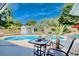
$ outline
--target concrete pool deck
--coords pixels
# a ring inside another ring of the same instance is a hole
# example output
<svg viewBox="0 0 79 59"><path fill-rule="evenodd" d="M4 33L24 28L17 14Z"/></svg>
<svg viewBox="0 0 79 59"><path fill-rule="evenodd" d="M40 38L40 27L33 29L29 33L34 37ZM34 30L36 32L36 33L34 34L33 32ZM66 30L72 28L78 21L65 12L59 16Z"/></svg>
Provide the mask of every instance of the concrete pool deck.
<svg viewBox="0 0 79 59"><path fill-rule="evenodd" d="M0 40L0 56L33 56L33 49L31 48L18 45L14 44L13 43L2 40L1 42Z"/></svg>
<svg viewBox="0 0 79 59"><path fill-rule="evenodd" d="M33 45L31 44L29 44L27 40L17 40L19 41L15 40L4 40L4 38L10 37L14 36L13 35L11 36L6 36L0 37L0 56L33 56ZM20 36L20 35L19 34L19 36ZM30 36L30 35L29 34L29 36Z"/></svg>

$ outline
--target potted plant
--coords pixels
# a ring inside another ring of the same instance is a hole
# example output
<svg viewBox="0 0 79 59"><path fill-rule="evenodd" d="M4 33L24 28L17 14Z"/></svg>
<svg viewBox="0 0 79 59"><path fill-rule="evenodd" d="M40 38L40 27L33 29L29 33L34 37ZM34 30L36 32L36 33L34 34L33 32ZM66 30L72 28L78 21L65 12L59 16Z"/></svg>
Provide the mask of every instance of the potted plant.
<svg viewBox="0 0 79 59"><path fill-rule="evenodd" d="M48 33L50 37L50 48L54 47L52 45L52 37L53 35L51 30L49 33L48 31Z"/></svg>
<svg viewBox="0 0 79 59"><path fill-rule="evenodd" d="M56 48L59 49L60 47L59 46L60 42L59 38L60 40L60 36L63 32L64 28L65 27L61 25L57 25L55 28L56 40Z"/></svg>

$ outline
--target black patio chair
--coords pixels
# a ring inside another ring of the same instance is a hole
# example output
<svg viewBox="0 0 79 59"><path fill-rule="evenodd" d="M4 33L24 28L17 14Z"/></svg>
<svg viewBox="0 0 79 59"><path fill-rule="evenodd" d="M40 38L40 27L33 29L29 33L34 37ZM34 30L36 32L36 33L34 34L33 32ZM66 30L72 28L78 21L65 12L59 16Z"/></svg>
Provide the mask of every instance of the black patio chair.
<svg viewBox="0 0 79 59"><path fill-rule="evenodd" d="M74 38L71 43L69 47L67 52L64 51L60 49L56 49L52 48L48 49L47 54L45 55L50 56L70 56L68 55L71 49L73 44L76 39L77 38Z"/></svg>

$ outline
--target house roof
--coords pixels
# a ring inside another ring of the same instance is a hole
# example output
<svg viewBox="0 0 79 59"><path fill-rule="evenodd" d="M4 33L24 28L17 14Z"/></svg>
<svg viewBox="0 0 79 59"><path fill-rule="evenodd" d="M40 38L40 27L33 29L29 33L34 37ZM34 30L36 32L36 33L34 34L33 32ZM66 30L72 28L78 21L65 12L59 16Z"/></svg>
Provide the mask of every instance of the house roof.
<svg viewBox="0 0 79 59"><path fill-rule="evenodd" d="M75 3L72 8L70 12L71 15L75 16L79 16L79 3Z"/></svg>

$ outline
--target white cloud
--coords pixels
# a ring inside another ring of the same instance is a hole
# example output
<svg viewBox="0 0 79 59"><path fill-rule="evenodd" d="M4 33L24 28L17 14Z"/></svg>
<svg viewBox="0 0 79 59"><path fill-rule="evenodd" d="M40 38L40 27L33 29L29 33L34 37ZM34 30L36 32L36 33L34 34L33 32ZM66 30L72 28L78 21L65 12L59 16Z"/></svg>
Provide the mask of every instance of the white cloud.
<svg viewBox="0 0 79 59"><path fill-rule="evenodd" d="M54 13L52 12L45 12L47 13L43 12L42 13L38 13L31 15L33 17L43 15L48 15Z"/></svg>
<svg viewBox="0 0 79 59"><path fill-rule="evenodd" d="M54 12L62 10L62 7L58 8L60 7L56 7L55 9L49 12L45 12L37 13L33 15L32 16L32 17L42 15L47 15L55 13ZM43 10L48 9L46 8L42 8L44 9L40 9Z"/></svg>
<svg viewBox="0 0 79 59"><path fill-rule="evenodd" d="M32 16L30 15L26 15L26 14L20 17L15 18L17 19L22 19Z"/></svg>

